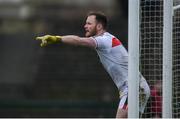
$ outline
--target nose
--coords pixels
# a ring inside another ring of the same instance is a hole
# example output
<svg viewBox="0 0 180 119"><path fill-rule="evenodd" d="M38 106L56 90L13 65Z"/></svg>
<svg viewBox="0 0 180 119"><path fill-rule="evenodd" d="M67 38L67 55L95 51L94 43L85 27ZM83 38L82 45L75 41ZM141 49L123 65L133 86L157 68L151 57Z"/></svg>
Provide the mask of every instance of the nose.
<svg viewBox="0 0 180 119"><path fill-rule="evenodd" d="M87 27L86 23L84 26L85 30Z"/></svg>

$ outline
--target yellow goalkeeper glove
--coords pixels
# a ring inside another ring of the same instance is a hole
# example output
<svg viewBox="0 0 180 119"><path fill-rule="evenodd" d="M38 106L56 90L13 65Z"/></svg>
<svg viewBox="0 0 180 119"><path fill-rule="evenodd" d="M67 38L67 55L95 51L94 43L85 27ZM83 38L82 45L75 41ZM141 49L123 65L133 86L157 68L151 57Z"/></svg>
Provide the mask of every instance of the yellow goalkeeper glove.
<svg viewBox="0 0 180 119"><path fill-rule="evenodd" d="M41 42L40 46L43 47L49 45L47 44L52 44L57 42L61 40L62 36L58 36L48 35L44 35L46 36L36 37L36 40L40 40Z"/></svg>

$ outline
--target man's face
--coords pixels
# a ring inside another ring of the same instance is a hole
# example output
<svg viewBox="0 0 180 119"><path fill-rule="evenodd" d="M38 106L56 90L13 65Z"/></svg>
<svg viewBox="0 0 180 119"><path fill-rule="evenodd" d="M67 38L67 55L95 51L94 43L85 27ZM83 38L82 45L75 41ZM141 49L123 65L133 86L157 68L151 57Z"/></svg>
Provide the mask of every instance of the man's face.
<svg viewBox="0 0 180 119"><path fill-rule="evenodd" d="M85 30L85 35L86 37L90 37L96 35L97 34L97 30L96 27L97 29L97 24L96 17L93 15L89 16L88 16L86 20L86 22L84 26Z"/></svg>

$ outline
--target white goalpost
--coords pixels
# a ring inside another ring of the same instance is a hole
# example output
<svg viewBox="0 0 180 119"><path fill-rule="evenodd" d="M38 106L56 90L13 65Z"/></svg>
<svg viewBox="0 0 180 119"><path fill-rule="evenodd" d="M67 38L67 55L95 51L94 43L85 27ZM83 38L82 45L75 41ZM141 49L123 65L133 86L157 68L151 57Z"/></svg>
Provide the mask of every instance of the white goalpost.
<svg viewBox="0 0 180 119"><path fill-rule="evenodd" d="M132 47L128 50L129 54L128 73L128 90L130 90L128 93L128 111L132 113L128 113L128 117L132 118L134 117L138 117L139 113L139 83L138 79L139 75L138 76L139 70L139 0L129 0L129 16L128 23L129 21L128 29L128 33L132 35L127 36L129 37L128 47ZM134 99L131 101L129 101L129 99Z"/></svg>
<svg viewBox="0 0 180 119"><path fill-rule="evenodd" d="M173 5L173 1L171 0L164 0L163 3L164 3L163 6L163 82L163 89L162 93L163 93L162 113L162 117L165 118L172 118L172 29Z"/></svg>
<svg viewBox="0 0 180 119"><path fill-rule="evenodd" d="M147 105L144 113L142 117L147 118L180 118L180 0L129 0L129 5L128 36L129 36L128 43L129 60L128 69L129 67L128 73L129 77L128 82L129 89L128 98L128 117L133 118L139 118L139 81L138 76L139 70L146 79L150 87L151 91L151 95Z"/></svg>

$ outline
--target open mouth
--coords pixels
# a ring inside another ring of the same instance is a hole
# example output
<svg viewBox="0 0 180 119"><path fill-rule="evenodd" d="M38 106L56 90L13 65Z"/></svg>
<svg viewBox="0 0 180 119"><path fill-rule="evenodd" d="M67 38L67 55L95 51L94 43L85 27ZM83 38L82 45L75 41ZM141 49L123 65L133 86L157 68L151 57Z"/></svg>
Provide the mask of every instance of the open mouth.
<svg viewBox="0 0 180 119"><path fill-rule="evenodd" d="M86 32L89 32L89 30L85 29Z"/></svg>

